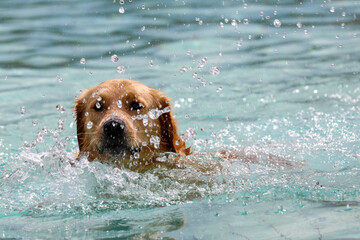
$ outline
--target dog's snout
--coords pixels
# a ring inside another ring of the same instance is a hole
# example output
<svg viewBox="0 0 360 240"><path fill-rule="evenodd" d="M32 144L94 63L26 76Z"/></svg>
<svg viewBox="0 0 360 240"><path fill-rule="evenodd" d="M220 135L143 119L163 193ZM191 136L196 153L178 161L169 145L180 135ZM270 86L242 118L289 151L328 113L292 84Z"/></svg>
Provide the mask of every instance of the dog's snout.
<svg viewBox="0 0 360 240"><path fill-rule="evenodd" d="M106 121L103 126L103 133L106 138L110 140L119 140L124 138L125 130L125 124L122 120L118 119L111 119L107 121Z"/></svg>

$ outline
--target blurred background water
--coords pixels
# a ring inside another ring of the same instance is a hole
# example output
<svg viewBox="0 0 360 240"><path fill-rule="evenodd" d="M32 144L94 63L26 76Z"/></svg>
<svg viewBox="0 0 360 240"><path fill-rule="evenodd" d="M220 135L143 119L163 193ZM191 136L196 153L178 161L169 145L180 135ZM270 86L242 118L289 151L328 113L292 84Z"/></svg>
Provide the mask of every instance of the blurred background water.
<svg viewBox="0 0 360 240"><path fill-rule="evenodd" d="M287 0L268 1L254 0L230 1L171 0L155 1L125 0L83 1L1 0L0 8L0 236L7 238L136 238L225 239L354 239L360 237L359 127L360 1L313 0L309 1ZM287 157L296 163L304 162L304 167L292 169L273 168L260 163L248 165L239 161L231 164L228 171L212 176L199 173L193 169L152 172L140 174L93 162L81 161L75 168L68 165L77 149L76 130L72 108L75 97L79 91L111 78L130 78L164 91L171 99L181 133L189 137L188 144L198 151L228 148L248 148L253 151ZM119 61L110 60L116 54Z"/></svg>

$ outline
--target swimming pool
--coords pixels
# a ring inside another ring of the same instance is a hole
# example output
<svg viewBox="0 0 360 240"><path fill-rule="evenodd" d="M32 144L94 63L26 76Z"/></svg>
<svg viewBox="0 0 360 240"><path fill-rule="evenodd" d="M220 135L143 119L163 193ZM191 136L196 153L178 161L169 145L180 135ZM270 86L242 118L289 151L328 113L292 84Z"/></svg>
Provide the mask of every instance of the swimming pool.
<svg viewBox="0 0 360 240"><path fill-rule="evenodd" d="M359 128L360 10L358 1L202 1L198 0L128 1L52 1L38 0L20 1L2 0L0 4L2 11L0 19L0 171L0 238L165 238L196 239L319 239L360 238ZM291 169L269 166L263 163L245 164L239 160L228 164L228 171L211 175L202 174L193 169L148 172L140 174L94 162L81 161L73 168L69 163L77 150L76 131L72 108L75 97L79 91L111 78L131 78L163 91L171 98L180 130L195 151L244 148L254 152L286 157L297 167ZM115 54L119 57L117 62L110 59Z"/></svg>

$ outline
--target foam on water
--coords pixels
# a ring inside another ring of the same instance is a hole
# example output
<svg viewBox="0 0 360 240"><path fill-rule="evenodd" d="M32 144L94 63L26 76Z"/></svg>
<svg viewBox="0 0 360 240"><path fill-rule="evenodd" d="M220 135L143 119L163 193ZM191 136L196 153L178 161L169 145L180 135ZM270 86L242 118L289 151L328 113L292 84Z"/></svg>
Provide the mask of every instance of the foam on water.
<svg viewBox="0 0 360 240"><path fill-rule="evenodd" d="M309 169L301 156L309 156L304 153L317 147L309 147L307 142L299 146L298 142L283 144L272 141L265 137L267 144L242 145L236 140L234 132L245 132L253 134L263 131L269 125L257 126L252 124L228 127L218 132L213 132L210 139L197 139L195 129L189 129L182 137L190 143L194 151L205 153L190 155L185 160L191 164L181 164L172 169L159 168L143 173L139 173L96 162L88 162L86 158L75 159L77 148L76 141L62 135L63 127L63 120L59 118L59 127L54 130L43 128L32 143L25 143L18 153L0 157L2 193L0 199L0 211L3 216L19 215L36 217L45 216L74 216L94 214L102 212L159 207L182 204L201 199L212 199L218 196L225 196L230 201L243 201L247 202L279 199L294 199L310 201L347 201L357 205L359 201L359 185L351 181L359 175L358 163L352 167L348 163L344 169L340 167L338 171ZM289 149L285 148L295 148L304 152L297 158L285 154ZM329 135L321 137L316 134L319 147L326 147L320 142L328 141ZM173 163L174 156L163 155L158 160ZM290 128L286 128L290 136L299 136ZM220 158L217 153L222 150L228 158ZM276 121L280 125L288 123L285 118L282 122ZM327 115L327 126L333 121ZM306 136L313 136L316 132L310 131ZM333 127L323 131L334 131ZM331 144L325 150L332 150ZM313 120L320 122L320 117Z"/></svg>

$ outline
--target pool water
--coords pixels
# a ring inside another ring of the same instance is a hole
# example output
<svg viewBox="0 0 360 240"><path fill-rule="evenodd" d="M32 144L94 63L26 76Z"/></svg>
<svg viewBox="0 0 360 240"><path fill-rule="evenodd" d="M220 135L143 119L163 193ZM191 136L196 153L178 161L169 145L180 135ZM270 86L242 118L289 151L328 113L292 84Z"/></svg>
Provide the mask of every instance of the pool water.
<svg viewBox="0 0 360 240"><path fill-rule="evenodd" d="M340 1L275 1L185 0L141 1L136 0L78 1L72 0L56 1L34 0L22 1L2 0L0 22L0 232L1 238L74 238L259 239L354 239L360 237L360 153L359 149L360 89L360 2L348 0ZM130 78L161 90L170 97L181 134L194 151L239 150L257 154L260 161L249 163L240 158L231 161L207 155L197 160L204 162L215 161L223 166L223 171L205 172L193 167L172 170L160 169L139 173L81 159L74 167L70 165L77 151L76 128L73 112L73 103L79 91L111 78ZM284 159L293 167L275 166L265 159L270 155ZM111 58L116 53L118 61Z"/></svg>

